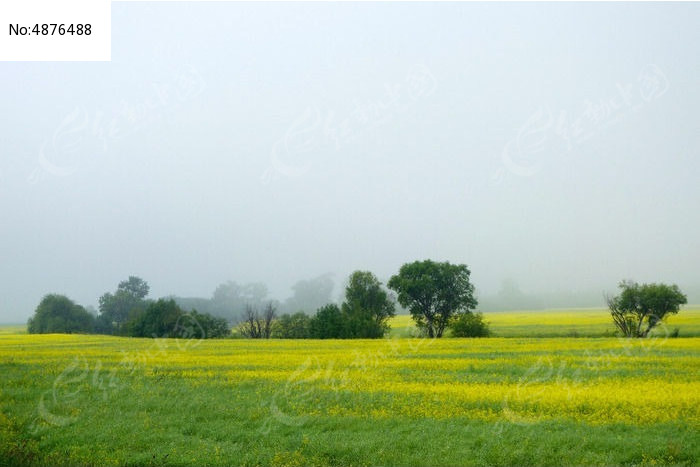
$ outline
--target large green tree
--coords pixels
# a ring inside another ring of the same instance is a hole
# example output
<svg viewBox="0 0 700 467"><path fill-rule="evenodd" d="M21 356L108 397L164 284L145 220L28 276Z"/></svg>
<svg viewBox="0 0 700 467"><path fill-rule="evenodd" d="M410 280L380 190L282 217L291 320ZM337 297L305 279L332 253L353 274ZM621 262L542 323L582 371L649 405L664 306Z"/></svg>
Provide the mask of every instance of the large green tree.
<svg viewBox="0 0 700 467"><path fill-rule="evenodd" d="M424 260L405 264L400 268L399 273L391 277L388 283L388 287L397 293L399 303L408 309L419 327L425 330L429 337L441 337L450 320L454 315L471 312L477 305L477 301L474 295L474 288L470 281L470 271L466 265L443 262L439 263L431 260Z"/></svg>
<svg viewBox="0 0 700 467"><path fill-rule="evenodd" d="M335 339L343 337L343 316L339 306L334 303L330 303L318 309L316 315L313 316L310 323L310 333L312 338L319 339Z"/></svg>
<svg viewBox="0 0 700 467"><path fill-rule="evenodd" d="M378 279L370 271L355 271L350 277L345 292L345 299L341 308L343 319L344 337L355 338L374 338L381 337L389 330L388 319L395 315L395 305L391 298Z"/></svg>
<svg viewBox="0 0 700 467"><path fill-rule="evenodd" d="M184 313L173 299L160 299L150 303L145 310L132 318L126 327L130 336L137 337L175 337L175 331L181 318Z"/></svg>
<svg viewBox="0 0 700 467"><path fill-rule="evenodd" d="M149 287L146 281L136 276L130 276L128 279L119 283L117 289L114 293L105 293L99 299L99 307L100 315L98 318L98 331L112 334L114 333L119 334L124 332L124 325L129 319L133 319L136 314L144 311L148 304L146 298L149 292Z"/></svg>
<svg viewBox="0 0 700 467"><path fill-rule="evenodd" d="M37 308L33 317L28 320L28 333L89 333L93 331L94 325L94 317L81 306L75 303L66 296L54 294L44 296Z"/></svg>
<svg viewBox="0 0 700 467"><path fill-rule="evenodd" d="M623 336L630 337L645 337L649 335L650 331L665 319L668 315L678 313L680 306L687 303L687 298L680 290L677 285L670 285L653 283L649 284L641 284L631 281L624 281L619 284L621 292L618 296L606 298L615 325Z"/></svg>

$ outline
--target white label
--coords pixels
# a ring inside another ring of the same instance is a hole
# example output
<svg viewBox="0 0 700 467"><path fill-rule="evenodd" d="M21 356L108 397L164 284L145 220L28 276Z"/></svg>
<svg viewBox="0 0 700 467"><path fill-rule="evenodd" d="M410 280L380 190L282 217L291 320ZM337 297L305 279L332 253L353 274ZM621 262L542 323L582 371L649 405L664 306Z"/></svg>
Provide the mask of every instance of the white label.
<svg viewBox="0 0 700 467"><path fill-rule="evenodd" d="M111 61L111 0L0 0L0 61Z"/></svg>

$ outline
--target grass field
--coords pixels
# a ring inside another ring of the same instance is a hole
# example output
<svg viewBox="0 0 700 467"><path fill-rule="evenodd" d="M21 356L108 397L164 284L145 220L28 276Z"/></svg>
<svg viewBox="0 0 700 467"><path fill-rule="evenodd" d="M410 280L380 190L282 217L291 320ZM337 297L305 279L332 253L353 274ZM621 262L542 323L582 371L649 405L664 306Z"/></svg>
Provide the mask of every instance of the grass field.
<svg viewBox="0 0 700 467"><path fill-rule="evenodd" d="M597 308L581 309L493 312L485 313L484 316L495 336L500 337L610 337L615 333L608 309ZM654 331L659 335L673 332L675 328L679 329L680 336L689 337L700 337L700 307L693 306L682 310L679 314L670 316L664 324ZM392 321L392 335L399 337L409 336L415 331L411 317L407 315L398 315Z"/></svg>
<svg viewBox="0 0 700 467"><path fill-rule="evenodd" d="M346 341L224 340L197 341L65 335L30 335L0 331L0 465L522 465L697 465L700 461L700 337L668 338L664 335L642 340L628 340L611 337L447 339L436 340L397 338ZM574 326L589 326L593 333L606 327L584 311L574 323L551 323L558 314L546 311L530 321L517 313L486 315L497 334L519 335L521 326L547 324L555 327L543 333L564 331ZM680 328L699 325L696 312ZM394 333L409 333L407 327Z"/></svg>

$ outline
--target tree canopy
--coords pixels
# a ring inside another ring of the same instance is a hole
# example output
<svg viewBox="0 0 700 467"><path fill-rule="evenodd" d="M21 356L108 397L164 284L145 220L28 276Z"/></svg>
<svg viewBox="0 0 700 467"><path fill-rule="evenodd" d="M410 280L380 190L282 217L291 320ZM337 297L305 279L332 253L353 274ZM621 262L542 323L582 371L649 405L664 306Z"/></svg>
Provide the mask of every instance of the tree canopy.
<svg viewBox="0 0 700 467"><path fill-rule="evenodd" d="M44 296L37 308L33 317L28 320L28 333L89 333L93 331L94 327L94 317L81 306L75 303L67 297L59 294L49 294Z"/></svg>
<svg viewBox="0 0 700 467"><path fill-rule="evenodd" d="M659 283L641 284L631 281L624 281L619 284L621 291L620 295L606 299L615 325L624 336L631 337L645 337L649 335L650 331L660 323L670 314L678 313L680 306L687 303L687 298L680 290L677 285L668 285Z"/></svg>
<svg viewBox="0 0 700 467"><path fill-rule="evenodd" d="M370 271L355 271L350 277L345 292L345 299L341 308L344 324L344 337L357 338L372 338L381 337L389 330L388 319L395 315L395 306L387 292L383 289L380 281Z"/></svg>
<svg viewBox="0 0 700 467"><path fill-rule="evenodd" d="M144 310L148 304L146 298L150 289L146 281L136 276L130 276L127 280L120 282L115 293L105 293L99 299L99 308L100 314L98 318L98 325L99 331L111 334L124 334L124 324L132 317L139 312Z"/></svg>
<svg viewBox="0 0 700 467"><path fill-rule="evenodd" d="M408 308L417 325L424 330L429 337L441 337L450 320L454 315L470 311L476 307L477 301L474 295L474 288L470 281L470 271L466 265L446 262L439 263L431 260L425 260L404 264L400 269L398 274L391 277L388 283L388 287L397 292L399 304Z"/></svg>

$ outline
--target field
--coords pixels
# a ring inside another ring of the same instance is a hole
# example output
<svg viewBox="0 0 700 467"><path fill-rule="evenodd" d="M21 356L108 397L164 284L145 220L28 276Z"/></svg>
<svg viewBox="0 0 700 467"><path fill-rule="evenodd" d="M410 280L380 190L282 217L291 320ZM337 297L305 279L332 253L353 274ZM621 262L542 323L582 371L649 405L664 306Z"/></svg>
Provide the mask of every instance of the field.
<svg viewBox="0 0 700 467"><path fill-rule="evenodd" d="M484 315L496 337L611 337L614 333L614 328L607 309L596 308L576 309L533 311L517 311L484 313ZM680 336L689 337L700 337L700 307L693 306L683 310L677 315L670 316L665 323L654 332L658 335L670 334L678 327ZM392 321L392 332L394 336L410 336L413 328L411 317L407 315L399 315Z"/></svg>
<svg viewBox="0 0 700 467"><path fill-rule="evenodd" d="M700 313L685 311L669 327L679 326L681 338L670 338L664 332L651 339L628 340L611 337L505 337L431 340L394 337L377 340L284 341L139 339L99 336L31 335L0 331L0 465L181 465L185 464L242 465L697 465L700 461L700 337L681 337L700 327ZM574 329L579 335L605 333L610 326L591 311L575 312L508 313L486 315L497 335L520 336L549 325L541 334L564 335ZM396 317L394 336L411 334L407 317Z"/></svg>

